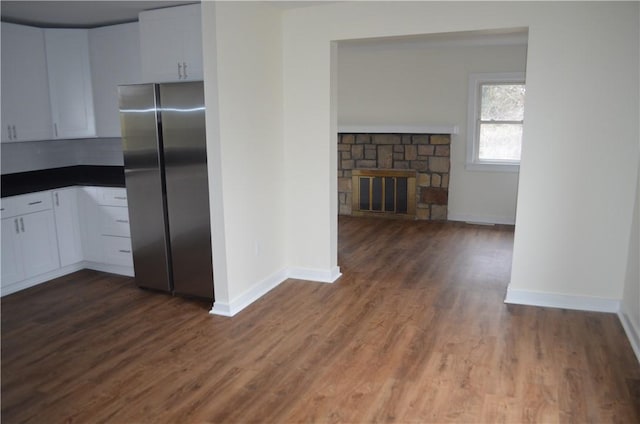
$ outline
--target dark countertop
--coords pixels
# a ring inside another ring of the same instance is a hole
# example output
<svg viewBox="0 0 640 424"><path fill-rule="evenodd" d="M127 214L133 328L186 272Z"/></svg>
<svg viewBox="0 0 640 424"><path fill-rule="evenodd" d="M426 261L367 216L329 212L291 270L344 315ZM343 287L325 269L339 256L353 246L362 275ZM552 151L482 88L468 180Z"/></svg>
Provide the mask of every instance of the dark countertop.
<svg viewBox="0 0 640 424"><path fill-rule="evenodd" d="M66 187L77 185L114 187L125 187L124 167L120 166L96 166L81 165L75 166L34 171L0 175L0 191L1 197L5 197Z"/></svg>

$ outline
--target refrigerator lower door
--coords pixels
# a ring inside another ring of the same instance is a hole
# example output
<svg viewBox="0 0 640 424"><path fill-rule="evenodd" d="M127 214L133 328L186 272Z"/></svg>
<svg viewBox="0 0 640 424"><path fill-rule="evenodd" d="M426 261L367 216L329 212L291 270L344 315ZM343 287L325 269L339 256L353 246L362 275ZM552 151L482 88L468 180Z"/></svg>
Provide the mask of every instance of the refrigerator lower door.
<svg viewBox="0 0 640 424"><path fill-rule="evenodd" d="M210 299L214 299L209 202L208 179L206 152L204 94L202 82L160 84L160 96L162 107L162 135L164 150L168 217L173 274L173 285L175 293Z"/></svg>
<svg viewBox="0 0 640 424"><path fill-rule="evenodd" d="M126 183L136 285L143 287L166 291L172 291L169 257L167 250L167 235L163 191L162 160L159 147L156 86L152 84L119 86L121 124Z"/></svg>

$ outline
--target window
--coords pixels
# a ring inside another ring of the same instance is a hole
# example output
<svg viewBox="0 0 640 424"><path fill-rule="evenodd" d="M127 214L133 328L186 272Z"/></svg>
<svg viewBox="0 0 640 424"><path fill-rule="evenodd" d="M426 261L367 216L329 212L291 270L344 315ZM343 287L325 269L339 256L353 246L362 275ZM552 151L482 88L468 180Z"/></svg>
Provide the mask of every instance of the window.
<svg viewBox="0 0 640 424"><path fill-rule="evenodd" d="M498 74L471 74L469 78L468 144L467 149L467 169L476 170L518 171L521 151L525 93L524 73L500 73Z"/></svg>

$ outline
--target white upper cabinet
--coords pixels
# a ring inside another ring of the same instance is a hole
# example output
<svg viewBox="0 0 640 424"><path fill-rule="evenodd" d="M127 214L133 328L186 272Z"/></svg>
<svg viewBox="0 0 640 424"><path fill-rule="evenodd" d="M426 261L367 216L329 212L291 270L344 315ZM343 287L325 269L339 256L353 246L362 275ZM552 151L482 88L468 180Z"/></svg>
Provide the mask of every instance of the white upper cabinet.
<svg viewBox="0 0 640 424"><path fill-rule="evenodd" d="M160 82L194 80L203 80L202 57L201 8L200 4L194 4L142 12L139 14L141 63L142 67L142 78L144 82Z"/></svg>
<svg viewBox="0 0 640 424"><path fill-rule="evenodd" d="M49 82L49 90L54 131L54 137L59 139L92 137L96 136L89 52L89 41L88 30L78 29L45 29L45 38L47 70Z"/></svg>
<svg viewBox="0 0 640 424"><path fill-rule="evenodd" d="M89 30L90 59L91 65L96 123L96 130L98 137L121 137L119 113L118 84L132 84L141 82L139 30L138 22L102 27Z"/></svg>
<svg viewBox="0 0 640 424"><path fill-rule="evenodd" d="M1 140L5 142L39 140L49 139L53 136L46 61L44 33L43 29L1 22L1 83L2 133Z"/></svg>

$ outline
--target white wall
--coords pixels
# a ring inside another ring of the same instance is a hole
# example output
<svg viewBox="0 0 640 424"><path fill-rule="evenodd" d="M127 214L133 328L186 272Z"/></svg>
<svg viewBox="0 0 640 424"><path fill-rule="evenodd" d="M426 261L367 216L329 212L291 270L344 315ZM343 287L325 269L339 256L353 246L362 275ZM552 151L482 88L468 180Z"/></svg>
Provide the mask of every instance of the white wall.
<svg viewBox="0 0 640 424"><path fill-rule="evenodd" d="M227 315L233 314L284 278L285 260L285 215L283 121L281 31L281 15L279 10L265 4L232 2L203 2L203 39L208 148L211 188L214 269L215 303L212 312Z"/></svg>
<svg viewBox="0 0 640 424"><path fill-rule="evenodd" d="M580 300L595 299L606 305L622 298L637 169L638 117L638 3L538 2L529 3L439 2L355 2L294 9L284 13L284 125L287 187L287 240L288 260L292 266L330 270L337 265L335 210L336 150L336 110L332 107L331 64L331 41L345 39L522 27L529 27L527 67L527 100L523 156L520 173L514 254L510 294L527 302L527 294L563 295Z"/></svg>
<svg viewBox="0 0 640 424"><path fill-rule="evenodd" d="M518 173L471 171L465 170L467 137L468 74L482 72L524 72L526 61L526 36L491 37L479 35L471 38L446 40L427 37L409 40L339 43L338 54L338 125L457 125L460 133L451 135L451 175L449 193L449 219L513 224L515 220Z"/></svg>
<svg viewBox="0 0 640 424"><path fill-rule="evenodd" d="M624 290L620 313L621 320L633 347L637 358L640 362L640 171L638 175L635 197L635 203L630 234L627 268Z"/></svg>

